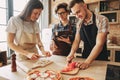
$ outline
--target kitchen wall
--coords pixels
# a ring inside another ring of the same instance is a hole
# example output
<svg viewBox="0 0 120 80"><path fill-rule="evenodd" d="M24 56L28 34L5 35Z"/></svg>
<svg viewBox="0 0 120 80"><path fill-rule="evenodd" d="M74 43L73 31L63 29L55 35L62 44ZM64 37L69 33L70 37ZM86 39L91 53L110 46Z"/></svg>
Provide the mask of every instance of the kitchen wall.
<svg viewBox="0 0 120 80"><path fill-rule="evenodd" d="M51 3L51 9L50 7L51 11L50 9L51 13L50 11L51 17L50 24L57 22L58 22L58 19L54 12L54 10L57 4L64 2L69 3L71 1L69 0L51 0L50 5Z"/></svg>
<svg viewBox="0 0 120 80"><path fill-rule="evenodd" d="M110 25L110 32L108 38L109 39L112 41L110 42L118 45L120 45L120 24L115 24L117 25L113 24L115 25Z"/></svg>

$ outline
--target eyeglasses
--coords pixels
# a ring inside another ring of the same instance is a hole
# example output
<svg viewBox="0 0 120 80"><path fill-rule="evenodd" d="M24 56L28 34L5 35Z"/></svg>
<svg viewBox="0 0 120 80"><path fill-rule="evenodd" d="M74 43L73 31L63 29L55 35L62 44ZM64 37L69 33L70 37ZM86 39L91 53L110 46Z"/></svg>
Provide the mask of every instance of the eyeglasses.
<svg viewBox="0 0 120 80"><path fill-rule="evenodd" d="M57 13L57 15L62 15L66 13L67 12L59 12L61 13Z"/></svg>

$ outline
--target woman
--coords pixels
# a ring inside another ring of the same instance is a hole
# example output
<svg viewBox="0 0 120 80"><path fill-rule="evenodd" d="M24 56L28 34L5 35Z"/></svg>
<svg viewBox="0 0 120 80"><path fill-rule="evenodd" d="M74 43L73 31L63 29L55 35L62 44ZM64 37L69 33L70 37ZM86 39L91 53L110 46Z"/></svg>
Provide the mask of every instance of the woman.
<svg viewBox="0 0 120 80"><path fill-rule="evenodd" d="M43 54L47 56L50 56L50 52L44 50L44 48L42 42L41 43L39 32L40 32L39 27L39 25L36 20L38 19L43 9L43 4L38 0L29 0L29 1L24 9L21 13L20 15L13 17L12 16L8 22L8 26L6 30L8 34L7 37L7 41L8 45L11 49L15 51L18 60L24 60L28 59L35 60L41 57L40 56L38 53L38 51L36 47L37 44L42 53Z"/></svg>
<svg viewBox="0 0 120 80"><path fill-rule="evenodd" d="M71 24L69 20L68 19L69 11L67 7L69 6L65 3L61 3L59 4L58 4L55 10L55 12L59 18L60 22L59 23L54 25L52 29L52 42L50 46L50 48L53 54L67 56L69 54L71 47L72 44L75 36L75 26Z"/></svg>

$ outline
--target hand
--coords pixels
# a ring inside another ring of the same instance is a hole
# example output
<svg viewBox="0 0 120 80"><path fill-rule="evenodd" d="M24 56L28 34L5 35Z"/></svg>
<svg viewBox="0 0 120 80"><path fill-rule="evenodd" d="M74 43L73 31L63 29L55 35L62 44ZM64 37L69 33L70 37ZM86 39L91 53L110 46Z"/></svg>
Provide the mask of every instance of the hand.
<svg viewBox="0 0 120 80"><path fill-rule="evenodd" d="M67 62L70 63L74 57L74 55L71 55L71 54L67 56Z"/></svg>
<svg viewBox="0 0 120 80"><path fill-rule="evenodd" d="M49 51L44 51L43 53L46 57L50 57L51 55Z"/></svg>
<svg viewBox="0 0 120 80"><path fill-rule="evenodd" d="M34 53L30 59L32 60L36 60L40 58L40 55L36 53Z"/></svg>
<svg viewBox="0 0 120 80"><path fill-rule="evenodd" d="M78 62L77 64L76 62L76 67L77 67L83 70L88 68L90 65L89 63L85 62Z"/></svg>
<svg viewBox="0 0 120 80"><path fill-rule="evenodd" d="M69 44L71 44L71 42L69 38L70 37L65 38L61 36L57 38L60 42L61 41L65 42Z"/></svg>

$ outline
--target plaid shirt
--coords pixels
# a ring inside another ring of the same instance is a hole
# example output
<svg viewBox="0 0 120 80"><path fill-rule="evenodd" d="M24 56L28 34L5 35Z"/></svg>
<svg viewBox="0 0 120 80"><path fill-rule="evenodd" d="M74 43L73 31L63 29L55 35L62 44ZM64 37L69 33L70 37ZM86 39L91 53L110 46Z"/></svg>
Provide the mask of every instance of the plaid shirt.
<svg viewBox="0 0 120 80"><path fill-rule="evenodd" d="M96 18L96 25L98 29L98 33L101 32L109 32L109 23L108 25L109 20L104 16L103 15L95 14ZM87 23L83 23L86 25L94 24L93 23L93 14L90 19Z"/></svg>

